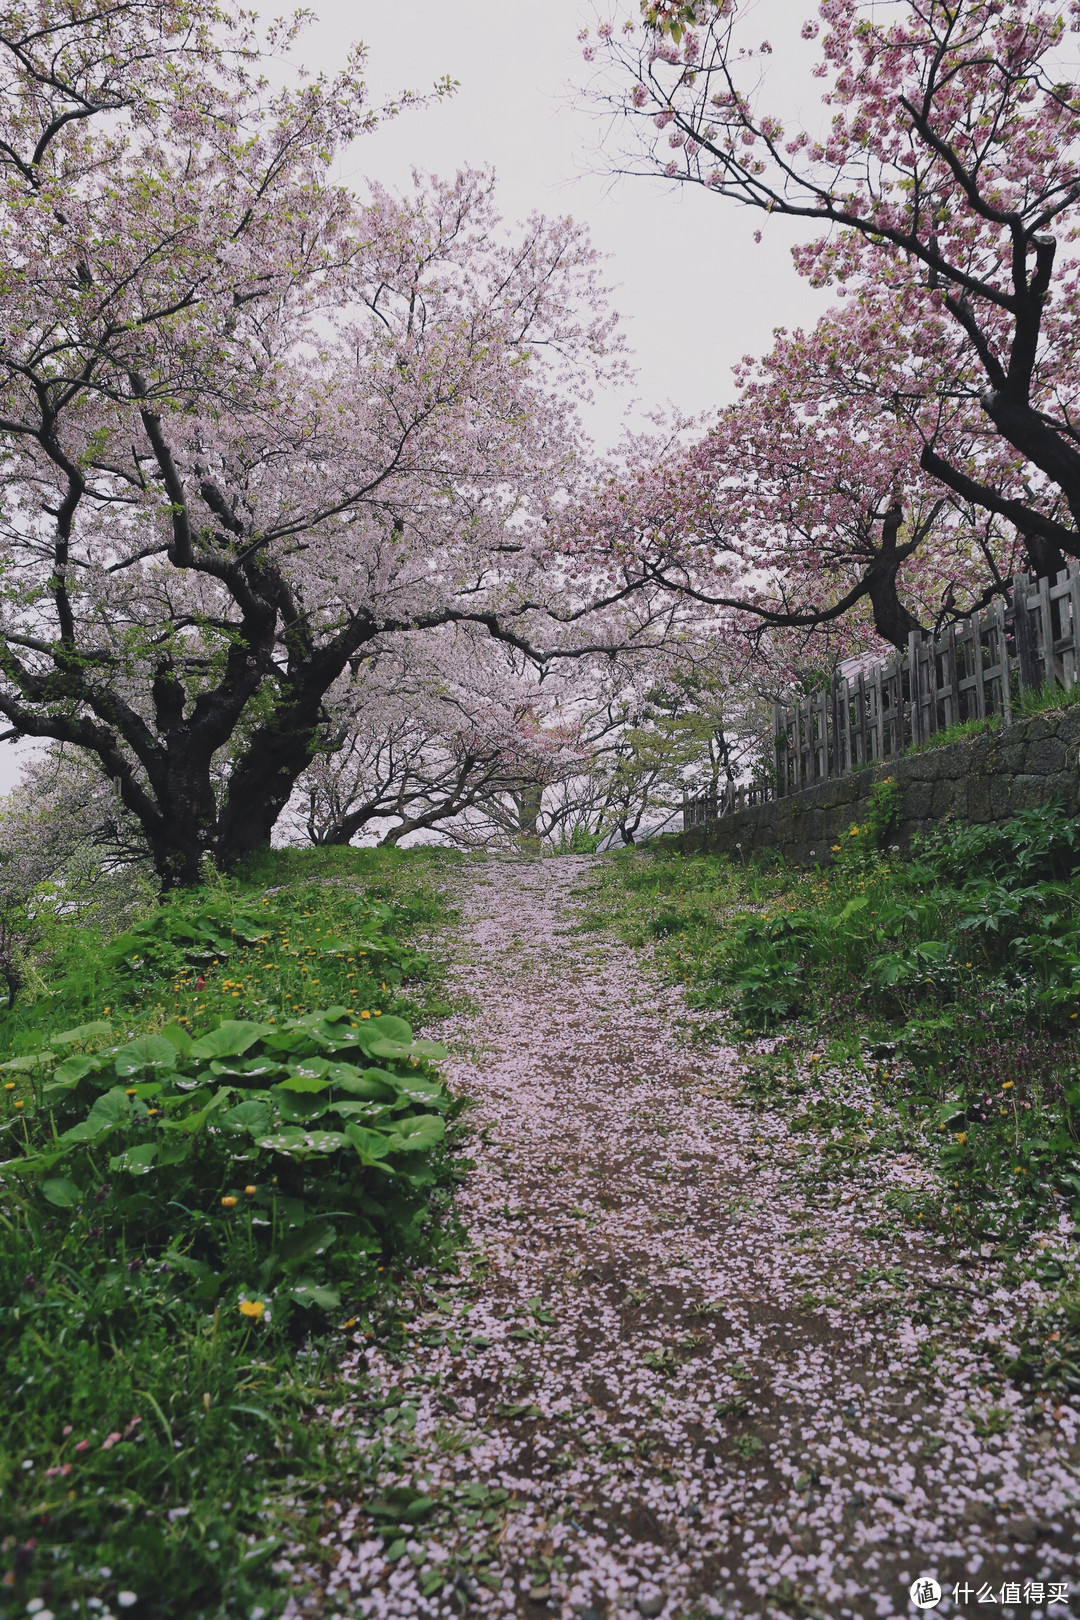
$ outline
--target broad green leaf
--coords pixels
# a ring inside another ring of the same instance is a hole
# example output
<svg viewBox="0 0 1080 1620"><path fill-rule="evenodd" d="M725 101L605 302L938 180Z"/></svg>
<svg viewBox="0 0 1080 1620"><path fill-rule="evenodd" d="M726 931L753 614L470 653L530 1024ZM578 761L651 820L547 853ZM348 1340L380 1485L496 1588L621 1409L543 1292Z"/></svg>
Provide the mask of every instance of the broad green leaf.
<svg viewBox="0 0 1080 1620"><path fill-rule="evenodd" d="M69 1057L56 1068L53 1074L53 1083L63 1089L73 1088L86 1075L100 1068L107 1059L104 1054L78 1054Z"/></svg>
<svg viewBox="0 0 1080 1620"><path fill-rule="evenodd" d="M830 922L829 926L835 928L840 926L849 919L852 915L866 907L869 898L865 896L859 896L848 900L842 909Z"/></svg>
<svg viewBox="0 0 1080 1620"><path fill-rule="evenodd" d="M413 1041L410 1055L436 1060L444 1060L448 1055L446 1047L439 1042L423 1039Z"/></svg>
<svg viewBox="0 0 1080 1620"><path fill-rule="evenodd" d="M346 1137L340 1133L322 1130L306 1131L295 1125L259 1139L258 1146L268 1150L287 1154L291 1156L306 1156L310 1154L325 1154L335 1152L346 1144Z"/></svg>
<svg viewBox="0 0 1080 1620"><path fill-rule="evenodd" d="M412 1048L411 1043L405 1043L386 1038L379 1037L368 1041L365 1050L372 1056L386 1059L405 1058L412 1056Z"/></svg>
<svg viewBox="0 0 1080 1620"><path fill-rule="evenodd" d="M323 1253L332 1247L337 1235L335 1227L327 1221L318 1221L295 1229L286 1234L279 1247L279 1257L285 1264L306 1260Z"/></svg>
<svg viewBox="0 0 1080 1620"><path fill-rule="evenodd" d="M373 1032L377 1032L378 1037L411 1044L413 1037L412 1029L408 1022L399 1017L383 1014L377 1020L373 1019L370 1026Z"/></svg>
<svg viewBox="0 0 1080 1620"><path fill-rule="evenodd" d="M246 1131L256 1135L264 1133L270 1128L271 1112L266 1102L260 1099L249 1099L227 1110L221 1117L219 1122L222 1129L229 1131Z"/></svg>
<svg viewBox="0 0 1080 1620"><path fill-rule="evenodd" d="M211 1113L225 1103L231 1094L231 1088L223 1087L216 1092L212 1100L200 1109L179 1119L164 1122L164 1129L192 1134L200 1130Z"/></svg>
<svg viewBox="0 0 1080 1620"><path fill-rule="evenodd" d="M194 1042L190 1050L190 1055L196 1058L221 1058L241 1055L259 1040L274 1032L275 1026L244 1021L223 1021L216 1030L210 1032Z"/></svg>
<svg viewBox="0 0 1080 1620"><path fill-rule="evenodd" d="M338 1062L327 1060L321 1060L325 1065L324 1071L326 1079L336 1085L348 1085L348 1083L361 1077L362 1071L356 1065L346 1062Z"/></svg>
<svg viewBox="0 0 1080 1620"><path fill-rule="evenodd" d="M142 1036L120 1048L116 1055L114 1068L120 1078L128 1077L146 1068L175 1068L179 1052L172 1042L160 1035Z"/></svg>
<svg viewBox="0 0 1080 1620"><path fill-rule="evenodd" d="M77 1027L71 1030L50 1036L50 1041L55 1045L70 1045L101 1036L107 1037L112 1034L112 1026L108 1021L96 1020Z"/></svg>
<svg viewBox="0 0 1080 1620"><path fill-rule="evenodd" d="M430 1114L423 1114L409 1117L396 1123L396 1129L388 1138L392 1151L417 1151L430 1149L443 1139L445 1132L445 1122L441 1116Z"/></svg>
<svg viewBox="0 0 1080 1620"><path fill-rule="evenodd" d="M372 1101L346 1101L329 1105L327 1112L335 1113L344 1118L358 1120L362 1119L375 1120L390 1114L386 1104Z"/></svg>
<svg viewBox="0 0 1080 1620"><path fill-rule="evenodd" d="M157 1159L160 1144L152 1142L136 1146L119 1155L109 1158L109 1169L114 1172L125 1171L132 1174L139 1175L148 1173Z"/></svg>
<svg viewBox="0 0 1080 1620"><path fill-rule="evenodd" d="M272 1088L275 1092L280 1091L303 1094L307 1093L314 1094L322 1092L328 1089L330 1082L326 1079L310 1076L298 1072L279 1082Z"/></svg>
<svg viewBox="0 0 1080 1620"><path fill-rule="evenodd" d="M320 1117L327 1111L328 1100L320 1097L293 1093L274 1086L270 1093L271 1099L279 1111L282 1119L287 1122L305 1123Z"/></svg>
<svg viewBox="0 0 1080 1620"><path fill-rule="evenodd" d="M63 1133L57 1140L62 1144L96 1141L118 1126L127 1122L132 1113L131 1104L121 1088L114 1088L97 1098L85 1120L80 1122Z"/></svg>
<svg viewBox="0 0 1080 1620"><path fill-rule="evenodd" d="M306 1282L298 1284L288 1291L290 1297L305 1307L314 1306L326 1311L337 1311L340 1306L340 1297L337 1291L331 1288L311 1283Z"/></svg>
<svg viewBox="0 0 1080 1620"><path fill-rule="evenodd" d="M57 1054L49 1049L11 1059L0 1065L0 1071L9 1072L30 1072L49 1063L55 1063Z"/></svg>
<svg viewBox="0 0 1080 1620"><path fill-rule="evenodd" d="M391 1150L389 1138L384 1134L355 1124L350 1124L345 1127L345 1137L353 1146L364 1163L375 1164L386 1158Z"/></svg>
<svg viewBox="0 0 1080 1620"><path fill-rule="evenodd" d="M399 1086L398 1078L387 1071L375 1068L370 1068L363 1071L356 1070L352 1076L340 1076L336 1082L339 1087L350 1095L367 1099L384 1102L391 1102L397 1097ZM338 1065L339 1069L343 1069L345 1065Z"/></svg>
<svg viewBox="0 0 1080 1620"><path fill-rule="evenodd" d="M43 1181L41 1189L43 1195L48 1202L58 1208L70 1208L78 1204L81 1198L80 1189L68 1178L55 1178Z"/></svg>
<svg viewBox="0 0 1080 1620"><path fill-rule="evenodd" d="M399 1092L401 1096L417 1101L436 1102L444 1097L444 1090L438 1083L427 1080L419 1076L410 1076L401 1078L399 1085Z"/></svg>
<svg viewBox="0 0 1080 1620"><path fill-rule="evenodd" d="M170 1023L162 1028L160 1032L161 1036L175 1046L180 1055L186 1055L190 1053L193 1042L190 1033L181 1026L175 1023Z"/></svg>

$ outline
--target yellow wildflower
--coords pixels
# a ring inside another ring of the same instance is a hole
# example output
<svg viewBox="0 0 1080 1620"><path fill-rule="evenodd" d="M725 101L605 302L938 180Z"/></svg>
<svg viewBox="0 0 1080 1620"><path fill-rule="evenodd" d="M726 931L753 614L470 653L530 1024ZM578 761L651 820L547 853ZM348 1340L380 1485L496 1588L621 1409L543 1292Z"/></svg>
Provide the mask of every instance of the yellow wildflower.
<svg viewBox="0 0 1080 1620"><path fill-rule="evenodd" d="M239 1311L246 1317L261 1320L265 1312L265 1302L257 1300L250 1300L242 1299L239 1303Z"/></svg>
<svg viewBox="0 0 1080 1620"><path fill-rule="evenodd" d="M250 1184L244 1187L245 1196L253 1196L256 1192L256 1185Z"/></svg>
<svg viewBox="0 0 1080 1620"><path fill-rule="evenodd" d="M231 1208L235 1206L237 1202L236 1196L229 1195L222 1197L221 1202L222 1206L226 1208Z"/></svg>

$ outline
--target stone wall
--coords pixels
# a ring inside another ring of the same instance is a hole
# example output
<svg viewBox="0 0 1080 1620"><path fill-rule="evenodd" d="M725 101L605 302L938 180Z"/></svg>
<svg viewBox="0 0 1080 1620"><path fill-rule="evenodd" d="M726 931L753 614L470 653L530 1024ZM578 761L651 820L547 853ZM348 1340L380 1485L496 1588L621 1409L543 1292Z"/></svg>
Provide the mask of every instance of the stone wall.
<svg viewBox="0 0 1080 1620"><path fill-rule="evenodd" d="M875 784L886 776L896 779L904 817L895 841L905 848L914 835L949 820L979 823L1000 821L1053 800L1063 801L1073 815L1080 811L1080 704L1040 714L956 743L909 753L886 765L873 767L685 831L679 841L685 852L729 853L743 856L766 849L779 850L789 863L828 862L830 847L864 816L866 803Z"/></svg>

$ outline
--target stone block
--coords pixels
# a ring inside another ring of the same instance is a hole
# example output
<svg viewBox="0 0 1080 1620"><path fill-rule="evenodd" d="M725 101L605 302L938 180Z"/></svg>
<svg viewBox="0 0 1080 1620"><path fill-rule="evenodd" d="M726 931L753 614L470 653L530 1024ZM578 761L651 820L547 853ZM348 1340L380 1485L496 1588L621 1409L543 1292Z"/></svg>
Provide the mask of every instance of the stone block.
<svg viewBox="0 0 1080 1620"><path fill-rule="evenodd" d="M1052 712L1048 714L1038 714L1018 723L1023 729L1023 741L1028 744L1048 738L1055 733L1057 724L1056 714Z"/></svg>
<svg viewBox="0 0 1080 1620"><path fill-rule="evenodd" d="M901 790L901 799L904 818L919 821L927 820L931 816L933 795L933 784L927 781L918 780L907 783Z"/></svg>
<svg viewBox="0 0 1080 1620"><path fill-rule="evenodd" d="M996 819L993 804L992 784L994 779L990 775L970 776L960 789L964 818L975 823L987 823Z"/></svg>
<svg viewBox="0 0 1080 1620"><path fill-rule="evenodd" d="M1011 813L1012 798L1011 789L1013 778L1009 773L994 774L990 779L991 820L996 821L1007 819Z"/></svg>
<svg viewBox="0 0 1080 1620"><path fill-rule="evenodd" d="M1052 796L1047 787L1046 779L1042 776L1023 774L1011 779L1010 802L1013 813L1023 810L1036 809L1046 804Z"/></svg>
<svg viewBox="0 0 1080 1620"><path fill-rule="evenodd" d="M934 750L930 749L908 755L898 762L896 774L901 790L907 781L934 781Z"/></svg>
<svg viewBox="0 0 1080 1620"><path fill-rule="evenodd" d="M1008 742L1003 743L995 752L992 762L992 768L995 774L1001 773L1012 775L1020 773L1023 769L1026 746L1023 739L1013 738L1010 732Z"/></svg>
<svg viewBox="0 0 1080 1620"><path fill-rule="evenodd" d="M962 813L963 806L955 784L948 780L939 780L933 784L931 811L933 819L939 822L947 817L953 817Z"/></svg>
<svg viewBox="0 0 1080 1620"><path fill-rule="evenodd" d="M1024 754L1023 772L1030 775L1049 776L1065 769L1065 743L1057 735L1030 740Z"/></svg>

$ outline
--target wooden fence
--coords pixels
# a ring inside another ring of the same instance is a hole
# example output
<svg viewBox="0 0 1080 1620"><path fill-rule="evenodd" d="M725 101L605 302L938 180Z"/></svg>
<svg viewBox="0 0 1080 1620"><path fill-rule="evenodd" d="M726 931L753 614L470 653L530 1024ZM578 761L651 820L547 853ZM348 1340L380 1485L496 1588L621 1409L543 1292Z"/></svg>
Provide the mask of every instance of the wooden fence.
<svg viewBox="0 0 1080 1620"><path fill-rule="evenodd" d="M767 798L785 796L812 785L893 758L955 724L999 714L1008 725L1020 697L1048 685L1070 689L1080 678L1080 564L1073 563L1053 580L1020 574L1013 579L1008 597L952 625L936 637L910 636L908 647L851 678L836 674L831 686L789 708L774 704L773 783L749 794L730 785L727 791L685 800L684 827L698 825Z"/></svg>

